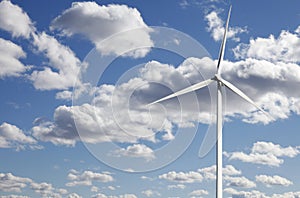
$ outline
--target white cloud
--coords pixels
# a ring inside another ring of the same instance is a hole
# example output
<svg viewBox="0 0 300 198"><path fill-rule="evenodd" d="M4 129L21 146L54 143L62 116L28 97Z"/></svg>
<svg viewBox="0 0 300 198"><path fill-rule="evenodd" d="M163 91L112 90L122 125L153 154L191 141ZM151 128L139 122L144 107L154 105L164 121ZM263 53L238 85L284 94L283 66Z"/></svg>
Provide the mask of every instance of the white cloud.
<svg viewBox="0 0 300 198"><path fill-rule="evenodd" d="M288 157L292 158L297 156L300 153L297 147L293 147L289 146L287 147L283 147L278 144L275 144L271 142L255 142L253 146L250 153L248 154L241 152L236 152L228 153L229 160L240 160L244 162L273 166L280 166L284 161L281 157Z"/></svg>
<svg viewBox="0 0 300 198"><path fill-rule="evenodd" d="M82 198L82 196L81 196L76 193L72 193L70 194L69 194L67 198Z"/></svg>
<svg viewBox="0 0 300 198"><path fill-rule="evenodd" d="M33 34L33 44L37 49L38 51L43 53L49 60L49 65L40 71L37 70L32 73L30 77L36 89L44 90L59 89L66 89L74 86L75 81L80 79L78 73L81 67L85 67L86 66L82 63L80 61L69 47L63 45L57 41L57 39L52 36L47 35L44 31L41 33Z"/></svg>
<svg viewBox="0 0 300 198"><path fill-rule="evenodd" d="M170 172L160 175L159 174L159 179L164 179L168 181L182 183L189 183L202 182L203 178L203 176L198 172L193 171L185 172L180 172L170 171Z"/></svg>
<svg viewBox="0 0 300 198"><path fill-rule="evenodd" d="M166 188L171 189L185 189L186 187L186 185L182 184L176 184L174 185L168 185L168 187Z"/></svg>
<svg viewBox="0 0 300 198"><path fill-rule="evenodd" d="M18 6L11 3L11 1L10 1L5 0L0 2L0 28L12 33L13 37L18 37L23 36L21 37L29 38L31 32L35 31L34 30L33 24L27 14Z"/></svg>
<svg viewBox="0 0 300 198"><path fill-rule="evenodd" d="M19 60L19 58L25 58L27 54L23 51L21 47L10 41L0 38L0 78L3 78L7 76L18 76L29 68L31 68L27 66L27 67L22 63ZM4 2L6 1L2 1L0 4Z"/></svg>
<svg viewBox="0 0 300 198"><path fill-rule="evenodd" d="M100 189L96 186L92 186L91 188L91 192L98 192L99 190Z"/></svg>
<svg viewBox="0 0 300 198"><path fill-rule="evenodd" d="M212 11L206 15L205 18L207 20L208 24L207 30L212 33L211 34L211 35L215 41L219 41L222 40L225 29L223 20L218 16L220 14L216 11ZM237 41L241 40L236 36L239 34L247 32L247 30L246 28L236 27L229 27L228 33L227 34L227 38L230 38L236 41Z"/></svg>
<svg viewBox="0 0 300 198"><path fill-rule="evenodd" d="M0 148L14 148L17 150L22 150L26 148L27 147L34 149L36 149L40 147L36 145L37 143L37 141L33 138L31 136L27 136L23 131L16 126L5 122L0 125Z"/></svg>
<svg viewBox="0 0 300 198"><path fill-rule="evenodd" d="M226 175L230 176L233 175L241 175L242 171L241 173L241 170L237 170L234 166L230 165L226 165L223 169L223 174Z"/></svg>
<svg viewBox="0 0 300 198"><path fill-rule="evenodd" d="M150 148L143 144L133 144L135 145L131 145L126 148L122 148L114 152L114 156L115 155L119 156L118 155L130 157L140 157L144 158L149 161L155 158L154 151Z"/></svg>
<svg viewBox="0 0 300 198"><path fill-rule="evenodd" d="M224 189L224 193L225 192L232 195L232 198L252 198L256 197L263 198L297 198L300 196L300 192L288 192L280 194L277 194L267 195L264 193L257 190L247 191L239 191L235 189L231 188L228 188Z"/></svg>
<svg viewBox="0 0 300 198"><path fill-rule="evenodd" d="M71 107L61 106L54 111L54 123L46 123L33 127L33 133L35 137L43 141L50 141L56 144L74 145L79 140L78 131L84 131L80 138L84 142L94 143L111 141L120 142L136 143L140 140L159 141L154 135L159 132L163 133L162 140L174 140L174 125L181 128L194 126L195 122L209 123L211 116L210 96L206 89L200 90L196 93L202 100L197 100L189 95L180 97L180 101L185 110L180 109L177 99L168 100L159 105L154 105L149 109L143 105L172 92L161 86L155 85L149 82L159 83L175 91L184 88L201 80L201 73L211 77L215 70L215 63L209 58L198 59L189 57L176 68L172 65L164 64L154 61L150 61L142 67L136 77L116 86L105 84L93 89L93 93L86 93L95 95L92 101L94 105L86 104ZM300 67L292 63L279 63L275 64L264 60L247 59L242 61L234 62L224 61L222 69L224 78L236 85L253 99L260 106L270 113L275 120L288 118L291 112L300 113L300 93L295 91L300 81ZM268 124L270 119L230 91L226 95L227 106L225 114L228 120L233 117L242 118L243 122ZM260 158L268 163L281 164L281 160L273 156L268 156L257 153L250 160L254 157ZM64 124L59 120L65 120ZM266 67L271 68L266 71ZM199 105L199 109L195 108Z"/></svg>
<svg viewBox="0 0 300 198"><path fill-rule="evenodd" d="M111 186L106 187L110 190L114 191L115 189L116 191L116 187L112 186Z"/></svg>
<svg viewBox="0 0 300 198"><path fill-rule="evenodd" d="M212 165L212 166L199 169L198 170L204 177L204 178L208 180L212 180L216 179L216 165ZM223 175L225 176L240 175L241 173L241 171L236 169L236 168L231 165L225 165L227 166L223 167Z"/></svg>
<svg viewBox="0 0 300 198"><path fill-rule="evenodd" d="M259 105L263 107L271 115L274 120L281 119L285 119L289 117L291 111L298 112L299 107L297 102L300 98L299 94L295 92L296 86L300 81L300 67L293 63L286 63L282 62L276 63L272 63L265 60L250 59L252 58L235 62L223 61L222 71L223 77L228 80L246 93ZM246 103L239 97L234 94L230 91L228 91L227 98L227 108L226 108L228 116L234 116L241 115L244 117L243 121L251 123L261 122L266 124L272 120L260 112L259 112L253 107Z"/></svg>
<svg viewBox="0 0 300 198"><path fill-rule="evenodd" d="M80 61L69 47L62 45L56 38L45 33L36 31L29 17L18 5L14 5L9 1L2 1L0 4L0 28L11 32L13 36L23 36L31 42L36 49L36 51L43 53L48 60L48 65L45 66L43 70L37 70L33 71L29 78L33 83L34 87L41 90L62 89L67 89L74 86L74 82L78 79L80 85L80 77L78 74L80 67L85 67L86 65L80 62ZM0 53L1 51L0 60L0 77L12 75L12 76L16 76L25 71L26 68L18 59L26 56L25 55L21 48L10 42L0 39ZM6 46L9 50L4 49L1 49Z"/></svg>
<svg viewBox="0 0 300 198"><path fill-rule="evenodd" d="M147 190L142 191L142 195L143 194L147 197L157 197L162 195L158 192L150 189L149 189Z"/></svg>
<svg viewBox="0 0 300 198"><path fill-rule="evenodd" d="M235 56L238 58L252 58L262 60L267 60L271 62L278 62L280 61L288 63L293 62L300 62L299 54L300 52L300 37L299 32L295 31L296 32L290 32L283 29L277 38L273 35L271 35L267 38L263 38L259 37L254 39L251 39L248 44L241 44L237 46L234 50Z"/></svg>
<svg viewBox="0 0 300 198"><path fill-rule="evenodd" d="M49 141L57 145L65 145L74 146L77 140L79 141L78 131L81 130L86 132L80 135L81 141L86 142L93 143L114 141L125 142L135 142L138 137L133 137L121 131L117 124L113 122L113 116L109 107L105 107L97 109L96 113L93 105L85 104L81 106L75 106L71 107L61 106L56 109L54 113L54 123L45 122L33 127L33 136L42 141ZM98 119L104 119L100 127L98 124ZM104 111L108 108L110 111ZM76 120L76 126L74 121L74 120Z"/></svg>
<svg viewBox="0 0 300 198"><path fill-rule="evenodd" d="M68 179L72 181L65 184L70 187L81 185L87 186L91 186L94 181L100 182L104 183L113 181L114 179L110 174L106 173L100 173L89 171L85 171L82 173L77 172L79 171L74 170L70 170L70 172L68 175Z"/></svg>
<svg viewBox="0 0 300 198"><path fill-rule="evenodd" d="M62 91L57 93L56 94L55 98L57 99L66 100L71 100L72 98L72 92L67 90Z"/></svg>
<svg viewBox="0 0 300 198"><path fill-rule="evenodd" d="M216 179L216 165L212 165L212 166L199 169L198 168L198 172L199 172L203 175L206 180L212 180Z"/></svg>
<svg viewBox="0 0 300 198"><path fill-rule="evenodd" d="M44 198L49 197L58 198L62 198L62 194L63 196L69 192L65 189L61 188L54 188L52 184L44 182L40 183L36 183L36 182L29 178L16 176L11 173L0 173L0 191L5 192L11 192L24 193L21 191L27 187L30 187L35 193L39 194L39 197L43 197ZM0 196L3 197L17 198L21 198L24 196L19 195L9 195L7 196ZM27 197L25 195L24 198Z"/></svg>
<svg viewBox="0 0 300 198"><path fill-rule="evenodd" d="M140 178L144 180L153 181L156 179L154 178L153 178L145 176L141 176Z"/></svg>
<svg viewBox="0 0 300 198"><path fill-rule="evenodd" d="M206 190L200 189L202 190L195 190L190 193L189 194L190 197L202 197L203 195L207 195L210 193Z"/></svg>
<svg viewBox="0 0 300 198"><path fill-rule="evenodd" d="M281 157L285 156L288 157L293 158L297 156L300 152L297 147L287 146L289 147L282 147L281 145L272 143L273 142L256 142L253 146L251 150L254 153L270 153L276 156Z"/></svg>
<svg viewBox="0 0 300 198"><path fill-rule="evenodd" d="M102 85L94 89L93 96L94 94L93 105L85 104L69 107L65 106L61 106L56 109L54 113L54 122L42 122L32 128L33 136L42 141L49 141L55 144L73 145L79 140L78 131L84 131L80 137L83 142L95 143L112 141L121 142L137 143L138 140L143 139L154 142L158 141L155 137L156 132L162 133L162 140L171 140L175 137L171 129L174 127L173 123L183 127L188 127L193 126L195 121L202 120L207 123L209 119L207 112L201 113L195 111L196 99L188 102L189 98L184 99L188 101L182 115L178 114L180 109L175 99L168 108L167 115L164 114L160 106L154 105L151 109L151 114L149 114L149 109L143 104L148 103L163 94L156 90L162 88L149 83L149 81L161 82L163 84L172 88L177 89L184 86L185 81L183 75L188 76L194 81L201 76L197 71L190 71L188 74L189 69L184 69L184 67L192 67L191 65L196 61L198 67L207 67L207 63L214 63L209 59L200 60L192 58L186 61L177 69L170 65L163 64L153 61L149 62L140 71L141 77L132 79L124 83L117 86L109 85ZM209 98L207 95L202 101L203 107L210 110L205 103ZM149 93L154 95L149 99Z"/></svg>
<svg viewBox="0 0 300 198"><path fill-rule="evenodd" d="M257 179L255 180L264 184L269 187L274 186L274 185L277 186L288 186L293 184L293 182L287 179L277 175L272 176L264 175L257 175L255 178Z"/></svg>
<svg viewBox="0 0 300 198"><path fill-rule="evenodd" d="M59 16L54 19L51 26L51 29L56 29L61 30L63 34L70 36L74 34L81 34L85 36L94 43L97 49L103 54L114 54L121 55L129 49L141 48L145 46L152 47L153 43L150 38L149 33L151 30L144 22L138 10L134 8L131 8L126 5L119 5L113 4L105 6L105 5L100 6L95 2L77 2L72 4L72 7L66 10ZM127 56L131 56L136 58L145 56L150 51L146 48L127 53ZM115 37L113 39L104 40L118 32L125 32L120 36ZM126 31L137 28L144 28L135 31L135 32L126 33ZM122 46L118 44L122 42Z"/></svg>
<svg viewBox="0 0 300 198"><path fill-rule="evenodd" d="M23 188L24 188L33 181L29 178L27 178L15 176L11 173L0 173L0 190L6 192L21 192Z"/></svg>
<svg viewBox="0 0 300 198"><path fill-rule="evenodd" d="M179 6L184 9L188 7L189 6L190 6L189 2L187 0L183 0L179 2Z"/></svg>
<svg viewBox="0 0 300 198"><path fill-rule="evenodd" d="M68 192L64 189L55 189L52 185L52 184L44 182L40 183L31 182L31 189L35 191L35 193L39 194L41 197L45 198L49 197L58 198L62 198L62 194L66 194Z"/></svg>
<svg viewBox="0 0 300 198"><path fill-rule="evenodd" d="M223 190L225 191L223 192L225 192L232 195L232 198L251 198L255 197L260 198L268 198L268 196L264 195L266 194L256 190L248 191L238 191L232 188L227 188Z"/></svg>
<svg viewBox="0 0 300 198"><path fill-rule="evenodd" d="M99 194L93 195L92 198L137 198L137 196L133 194L116 195L107 195L100 193Z"/></svg>
<svg viewBox="0 0 300 198"><path fill-rule="evenodd" d="M227 183L226 185L232 187L250 188L252 188L256 187L256 184L252 181L251 181L245 177L244 176L240 177L237 177L225 176L224 179Z"/></svg>
<svg viewBox="0 0 300 198"><path fill-rule="evenodd" d="M270 197L275 198L299 198L300 196L300 191L296 192L288 192L281 194L274 194Z"/></svg>

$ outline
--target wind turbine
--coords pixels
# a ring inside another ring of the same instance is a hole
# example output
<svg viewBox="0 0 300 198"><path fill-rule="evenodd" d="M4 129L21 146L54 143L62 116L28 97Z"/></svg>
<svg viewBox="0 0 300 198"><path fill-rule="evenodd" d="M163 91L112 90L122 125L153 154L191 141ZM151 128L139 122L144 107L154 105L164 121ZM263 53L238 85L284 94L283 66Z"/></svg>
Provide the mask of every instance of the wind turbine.
<svg viewBox="0 0 300 198"><path fill-rule="evenodd" d="M231 6L230 6L227 19L224 33L222 43L220 49L218 61L217 66L217 70L215 74L212 78L195 84L174 93L153 102L147 105L151 105L188 93L194 91L207 86L213 82L216 82L217 86L217 101L216 124L217 122L216 129L217 140L216 151L216 170L217 174L216 179L216 198L223 198L222 173L222 116L222 87L224 86L231 90L231 91L239 96L248 102L267 115L269 115L261 108L251 99L244 93L239 89L229 82L225 80L221 77L221 71L220 67L223 60L224 55L224 51L226 43L228 28L231 11Z"/></svg>

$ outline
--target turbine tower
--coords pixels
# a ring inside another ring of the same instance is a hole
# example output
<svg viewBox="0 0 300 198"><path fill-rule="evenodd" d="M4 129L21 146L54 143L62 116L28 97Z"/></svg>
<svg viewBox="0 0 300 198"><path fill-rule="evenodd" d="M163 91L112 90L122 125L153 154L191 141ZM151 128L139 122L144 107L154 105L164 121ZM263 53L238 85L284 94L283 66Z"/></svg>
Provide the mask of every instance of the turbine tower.
<svg viewBox="0 0 300 198"><path fill-rule="evenodd" d="M214 76L210 79L197 83L186 88L169 95L153 102L147 105L151 105L188 93L194 91L207 86L213 82L216 82L217 86L217 98L216 127L216 135L217 139L216 150L216 198L223 198L222 173L222 169L223 165L222 160L222 104L223 100L222 87L224 86L251 104L264 113L268 116L266 112L256 104L245 94L239 89L229 82L225 80L221 77L221 69L220 69L223 59L227 36L229 22L231 11L231 6L230 6L227 19L224 33L222 43L220 49L218 61L217 66L217 70Z"/></svg>

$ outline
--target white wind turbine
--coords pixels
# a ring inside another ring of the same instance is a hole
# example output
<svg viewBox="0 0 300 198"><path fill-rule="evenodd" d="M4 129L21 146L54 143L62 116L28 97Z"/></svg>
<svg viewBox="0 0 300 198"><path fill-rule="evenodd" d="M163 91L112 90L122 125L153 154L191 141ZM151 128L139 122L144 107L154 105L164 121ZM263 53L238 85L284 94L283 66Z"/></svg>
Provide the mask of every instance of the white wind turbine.
<svg viewBox="0 0 300 198"><path fill-rule="evenodd" d="M228 27L230 17L231 9L231 5L230 7L226 24L226 25L222 42L220 49L218 62L217 65L217 70L215 76L210 79L197 83L186 88L169 95L153 102L147 105L151 105L157 103L179 96L199 89L207 86L211 83L215 81L217 84L217 109L216 124L217 122L216 129L217 140L216 151L216 170L217 174L216 181L216 198L222 198L222 193L223 189L222 182L222 91L221 89L223 85L239 96L248 102L267 115L269 115L265 111L256 104L245 94L231 83L225 80L221 76L220 67L223 60L224 55L224 51L227 37Z"/></svg>

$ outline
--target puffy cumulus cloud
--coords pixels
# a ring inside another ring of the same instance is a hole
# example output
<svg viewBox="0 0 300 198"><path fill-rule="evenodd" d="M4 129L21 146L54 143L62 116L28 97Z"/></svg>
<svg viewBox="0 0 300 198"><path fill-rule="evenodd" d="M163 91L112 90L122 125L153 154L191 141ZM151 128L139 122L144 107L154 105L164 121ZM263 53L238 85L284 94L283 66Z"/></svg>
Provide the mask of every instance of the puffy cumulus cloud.
<svg viewBox="0 0 300 198"><path fill-rule="evenodd" d="M212 180L216 179L216 165L212 165L212 166L199 169L198 168L198 172L199 172L203 175L205 179ZM241 173L241 171L236 169L234 166L230 165L225 165L227 166L223 167L223 175L228 176L236 175L240 175Z"/></svg>
<svg viewBox="0 0 300 198"><path fill-rule="evenodd" d="M219 41L222 40L225 29L224 26L224 22L219 16L220 13L216 11L212 11L206 15L205 18L208 24L207 30L211 33L211 35L215 41ZM237 41L241 40L236 36L239 34L247 32L247 30L244 26L244 28L238 27L229 27L228 33L227 34L227 38L230 38L236 41Z"/></svg>
<svg viewBox="0 0 300 198"><path fill-rule="evenodd" d="M42 71L37 70L33 71L29 78L33 81L34 87L41 90L62 89L66 89L74 86L76 79L80 79L78 73L81 67L85 67L85 64L81 63L74 53L69 47L65 46L58 42L56 38L47 34L43 31L42 33L32 34L33 38L33 44L37 49L37 50L45 55L49 61L49 65L45 67Z"/></svg>
<svg viewBox="0 0 300 198"><path fill-rule="evenodd" d="M300 152L298 148L299 147L294 147L290 146L286 147L282 147L281 145L272 143L273 142L256 142L253 146L251 150L254 153L270 153L276 156L281 157L285 156L288 157L292 158L297 156Z"/></svg>
<svg viewBox="0 0 300 198"><path fill-rule="evenodd" d="M236 116L240 115L244 117L243 121L250 123L256 123L260 122L265 124L278 119L285 119L289 117L292 112L297 113L299 112L299 94L294 91L300 80L300 67L293 63L286 63L282 62L278 63L274 63L264 60L250 59L252 58L235 62L223 61L222 70L223 77L235 85L243 91L270 114L270 118L246 103L230 91L227 92L227 101L226 116Z"/></svg>
<svg viewBox="0 0 300 198"><path fill-rule="evenodd" d="M271 143L273 142L255 142L253 146L250 153L248 154L247 154L243 152L234 152L225 154L229 157L229 160L240 160L244 162L273 166L280 166L284 161L281 157L286 157L293 158L297 156L300 153L298 147L290 147L292 146L284 147L280 146L282 145Z"/></svg>
<svg viewBox="0 0 300 198"><path fill-rule="evenodd" d="M168 185L167 188L170 189L185 189L186 187L186 185L182 184L177 184L173 185Z"/></svg>
<svg viewBox="0 0 300 198"><path fill-rule="evenodd" d="M92 198L137 198L137 196L133 194L116 195L106 195L102 193L98 193L98 194L92 196Z"/></svg>
<svg viewBox="0 0 300 198"><path fill-rule="evenodd" d="M92 99L92 104L79 104L73 107L61 106L54 111L54 121L50 123L44 123L32 128L35 137L43 141L50 141L56 144L74 145L79 139L78 132L83 131L80 138L84 142L95 143L112 141L119 142L138 143L139 139L155 142L162 140L168 141L174 139L174 126L181 128L195 126L195 122L210 123L211 117L210 94L206 88L197 91L195 95L189 94L153 105L149 107L145 105L159 98L203 80L202 74L208 77L213 76L215 69L215 62L208 58L187 58L178 67L153 61L146 63L138 72L137 76L117 85L109 85L105 84L94 88L91 94L96 96ZM236 62L224 61L222 67L223 78L234 84L248 95L270 114L274 120L288 118L292 112L300 114L300 93L295 91L300 81L300 67L293 63L279 63L275 64L264 60L248 59ZM247 123L268 123L272 120L230 91L227 91L226 96L227 106L225 114L226 118L240 118ZM278 159L265 157L256 152L257 157L263 160L274 160L277 165L282 162ZM161 139L157 139L156 133L162 133Z"/></svg>
<svg viewBox="0 0 300 198"><path fill-rule="evenodd" d="M184 108L180 114L180 108L177 99L171 100L171 103L166 110L159 105L153 105L150 109L145 105L161 96L171 89L178 89L183 88L189 84L183 76L188 76L194 82L201 77L199 72L190 70L191 67L197 63L197 67L204 67L209 68L206 63L213 64L209 58L201 59L192 58L185 61L177 68L171 65L164 64L154 61L147 63L140 71L140 76L132 79L117 86L105 84L93 89L94 98L92 104L83 104L71 107L63 106L56 108L53 122L41 122L32 128L33 136L42 141L49 141L57 145L60 144L73 146L79 140L90 143L109 142L109 141L120 142L136 143L140 140L147 140L152 142L156 142L161 140L168 141L174 139L174 134L172 130L175 125L183 127L190 127L194 125L196 121L202 121L206 123L210 120L208 111L211 111L206 102L210 102L208 93L201 101L203 108L207 110L202 113L195 110L195 106L198 102L195 98L183 97L185 101ZM162 134L159 140L154 136L158 133ZM151 153L149 149L141 149L148 152L147 157ZM137 146L132 146L126 149L132 149L137 148ZM159 85L153 83L149 83L152 81L163 84ZM81 134L79 139L78 131ZM164 88L169 86L170 89ZM146 152L138 152L142 154Z"/></svg>
<svg viewBox="0 0 300 198"><path fill-rule="evenodd" d="M23 51L21 47L10 41L0 38L0 78L3 78L7 76L18 76L29 68L31 67L26 66L18 60L21 58L25 58L27 54ZM0 3L5 2L4 0Z"/></svg>
<svg viewBox="0 0 300 198"><path fill-rule="evenodd" d="M274 185L277 186L288 186L293 184L293 182L287 179L277 175L272 176L264 175L257 175L255 178L257 179L255 180L264 184L269 187L274 186Z"/></svg>
<svg viewBox="0 0 300 198"><path fill-rule="evenodd" d="M118 125L114 122L113 115L110 108L106 107L100 108L95 110L93 105L87 104L83 104L85 105L69 107L65 106L61 106L56 109L54 113L54 122L43 122L36 126L32 127L33 136L42 141L47 141L51 142L56 145L63 145L74 146L76 142L80 140L84 142L92 143L107 142L113 141L118 142L136 142L138 137L133 137L129 135L122 131ZM78 135L78 131L83 131L80 136ZM136 132L142 131L142 127L140 130L136 129ZM104 111L108 109L111 111Z"/></svg>
<svg viewBox="0 0 300 198"><path fill-rule="evenodd" d="M35 193L39 194L39 197L43 197L44 198L49 197L58 198L62 198L62 196L67 194L69 192L65 189L61 188L54 188L52 184L44 182L40 183L36 183L36 182L29 178L16 176L11 173L0 173L0 191L5 192L13 192L22 193L22 190L27 187L30 187ZM8 195L6 196L2 196L0 197L17 198L24 198L28 196L14 195Z"/></svg>
<svg viewBox="0 0 300 198"><path fill-rule="evenodd" d="M157 197L162 195L158 192L150 189L149 189L147 190L142 191L142 194L146 196L147 197Z"/></svg>
<svg viewBox="0 0 300 198"><path fill-rule="evenodd" d="M154 46L149 34L151 30L144 22L139 11L135 8L131 8L126 5L119 5L113 4L105 6L106 5L99 5L95 2L74 2L71 7L66 10L52 21L51 29L57 29L62 31L62 33L68 36L75 34L82 34L95 44L96 48L103 54L109 54L113 53L119 55L121 55L129 49L133 49L140 48L145 46L149 47ZM143 57L148 53L149 49L140 49L142 50L137 50L127 53L128 56L136 57ZM124 32L123 34L112 39L106 39L109 37L120 32ZM126 33L126 31L137 28L143 28L132 32ZM122 42L122 46L118 44Z"/></svg>
<svg viewBox="0 0 300 198"><path fill-rule="evenodd" d="M225 192L232 195L232 198L251 198L255 197L262 198L297 198L300 196L300 192L288 192L280 194L276 194L276 193L271 195L267 195L264 193L257 190L247 191L239 191L235 189L231 188L228 188L224 189L224 193Z"/></svg>
<svg viewBox="0 0 300 198"><path fill-rule="evenodd" d="M146 159L147 160L151 160L155 158L154 151L150 148L143 144L135 144L131 145L126 148L121 148L113 153L113 155L119 156L134 157L142 157Z"/></svg>
<svg viewBox="0 0 300 198"><path fill-rule="evenodd" d="M272 198L296 198L300 197L300 191L296 192L288 192L281 194L274 194L273 193Z"/></svg>
<svg viewBox="0 0 300 198"><path fill-rule="evenodd" d="M160 175L159 174L159 179L164 179L168 181L182 183L189 183L202 182L203 178L203 176L198 172L193 171L185 172L180 172L170 171L170 172Z"/></svg>
<svg viewBox="0 0 300 198"><path fill-rule="evenodd" d="M298 55L300 52L300 34L297 30L294 32L290 32L283 29L277 38L273 35L271 35L267 38L263 38L259 37L254 39L250 39L249 44L241 44L237 46L234 50L235 56L238 58L252 58L262 60L267 60L271 62L288 62L286 63L295 62L300 62L300 59Z"/></svg>
<svg viewBox="0 0 300 198"><path fill-rule="evenodd" d="M58 198L62 198L62 195L64 195L68 193L66 189L57 189L52 186L52 184L44 182L40 183L32 182L31 185L31 189L35 191L35 193L39 194L41 197L45 198L49 197Z"/></svg>
<svg viewBox="0 0 300 198"><path fill-rule="evenodd" d="M242 174L241 170L237 170L234 166L230 165L226 165L223 169L223 174L226 175L230 176L233 175L240 175Z"/></svg>
<svg viewBox="0 0 300 198"><path fill-rule="evenodd" d="M110 174L106 172L100 173L89 171L85 171L81 173L77 171L72 169L69 173L67 177L71 182L66 183L66 187L67 186L71 187L81 185L87 186L91 186L94 181L100 182L104 182L104 183L108 182L112 182L114 179Z"/></svg>
<svg viewBox="0 0 300 198"><path fill-rule="evenodd" d="M256 187L256 184L252 181L251 181L245 177L241 176L243 177L237 177L225 176L224 179L227 182L226 185L232 187L250 188L252 188Z"/></svg>
<svg viewBox="0 0 300 198"><path fill-rule="evenodd" d="M26 186L32 182L33 181L29 178L21 177L16 176L11 173L0 173L0 190L6 192L21 192L23 188L28 187Z"/></svg>
<svg viewBox="0 0 300 198"><path fill-rule="evenodd" d="M82 196L81 196L76 193L72 193L68 195L67 198L82 198Z"/></svg>
<svg viewBox="0 0 300 198"><path fill-rule="evenodd" d="M11 1L5 0L0 2L0 28L5 30L11 33L14 37L18 37L23 36L21 37L29 38L30 35L34 30L33 24L31 20L25 12L18 6L11 3Z"/></svg>
<svg viewBox="0 0 300 198"><path fill-rule="evenodd" d="M238 191L232 188L227 188L223 190L225 191L223 192L225 192L232 195L232 198L251 198L255 197L260 198L269 198L269 197L265 195L266 194L256 190L248 191Z"/></svg>
<svg viewBox="0 0 300 198"><path fill-rule="evenodd" d="M216 165L214 165L212 166L199 169L198 168L198 172L199 172L203 175L206 180L212 180L216 179Z"/></svg>
<svg viewBox="0 0 300 198"><path fill-rule="evenodd" d="M57 93L56 94L55 98L57 99L64 100L71 100L72 98L72 92L67 90L62 91Z"/></svg>
<svg viewBox="0 0 300 198"><path fill-rule="evenodd" d="M0 148L14 148L17 150L22 150L28 147L32 149L38 149L43 147L37 145L37 141L32 137L27 135L20 129L16 126L5 122L0 125Z"/></svg>
<svg viewBox="0 0 300 198"><path fill-rule="evenodd" d="M248 44L242 43L235 48L234 52L238 60L234 61L223 61L222 68L223 77L239 87L240 89L244 91L261 106L270 113L274 120L288 118L292 112L299 114L299 94L294 91L299 83L300 76L299 57L299 47L300 43L299 36L299 27L293 32L283 30L277 38L272 35L268 38L261 38L251 39ZM259 112L255 112L254 108L245 107L245 103L238 101L241 98L234 97L230 91L227 97L227 101L234 101L227 104L227 115L232 115L237 116L239 114L243 116L245 122L254 123L260 122L267 123L271 121L266 116ZM208 15L209 29L213 32L219 32L217 27L223 28L223 22L217 17L217 13L212 12ZM215 37L220 39L222 34L214 33Z"/></svg>
<svg viewBox="0 0 300 198"><path fill-rule="evenodd" d="M48 59L49 63L43 70L37 70L33 71L29 78L33 83L35 88L40 90L63 89L67 89L74 86L74 83L78 76L79 68L87 66L85 64L81 63L72 50L68 47L63 45L53 36L48 35L44 32L39 32L35 29L31 20L25 12L17 5L12 4L11 1L2 1L0 4L0 28L11 32L13 36L23 36L31 42L38 52L41 52ZM0 77L7 76L16 76L25 71L26 68L18 59L26 56L20 47L10 42L0 39L0 53L1 51L0 60Z"/></svg>
<svg viewBox="0 0 300 198"><path fill-rule="evenodd" d="M202 197L203 195L207 195L210 193L206 190L200 189L202 190L195 190L190 193L189 194L190 197Z"/></svg>

